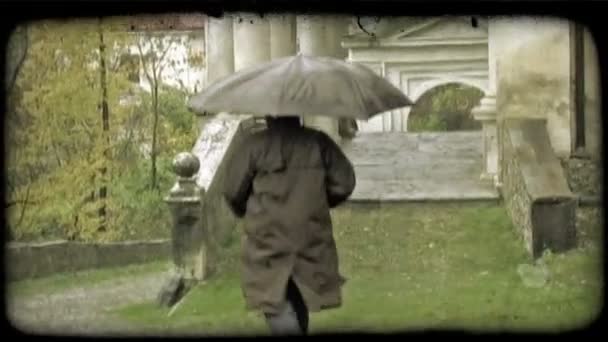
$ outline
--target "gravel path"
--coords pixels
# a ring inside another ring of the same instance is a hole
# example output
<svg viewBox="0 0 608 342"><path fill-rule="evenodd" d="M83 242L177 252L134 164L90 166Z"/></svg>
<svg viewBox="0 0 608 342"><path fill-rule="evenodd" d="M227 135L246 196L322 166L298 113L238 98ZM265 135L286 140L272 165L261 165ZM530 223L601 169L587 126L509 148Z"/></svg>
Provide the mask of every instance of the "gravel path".
<svg viewBox="0 0 608 342"><path fill-rule="evenodd" d="M116 335L152 333L156 333L152 331L144 331L115 316L111 315L110 311L126 305L149 301L154 301L166 276L166 272L157 272L116 278L85 286L76 286L54 292L25 296L7 296L8 315L14 326L20 330L31 333L70 335Z"/></svg>

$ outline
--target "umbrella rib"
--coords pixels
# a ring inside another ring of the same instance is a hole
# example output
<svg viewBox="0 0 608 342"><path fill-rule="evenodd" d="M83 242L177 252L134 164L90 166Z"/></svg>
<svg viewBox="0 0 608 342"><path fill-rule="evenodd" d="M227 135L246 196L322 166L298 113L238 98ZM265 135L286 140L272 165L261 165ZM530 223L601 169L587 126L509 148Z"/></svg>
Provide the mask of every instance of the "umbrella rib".
<svg viewBox="0 0 608 342"><path fill-rule="evenodd" d="M357 79L351 79L351 81L354 85L356 90L357 90L357 98L359 102L360 107L366 109L364 100L363 102L364 95L359 84L356 80Z"/></svg>

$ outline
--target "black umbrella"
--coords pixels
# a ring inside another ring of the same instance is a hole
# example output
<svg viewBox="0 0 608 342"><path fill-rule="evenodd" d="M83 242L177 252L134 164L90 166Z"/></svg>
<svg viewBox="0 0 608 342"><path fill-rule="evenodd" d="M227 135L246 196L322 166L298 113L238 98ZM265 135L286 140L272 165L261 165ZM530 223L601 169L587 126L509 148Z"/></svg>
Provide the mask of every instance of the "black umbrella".
<svg viewBox="0 0 608 342"><path fill-rule="evenodd" d="M202 92L192 97L188 105L192 111L203 113L214 113L225 112L235 114L276 115L320 115L341 118L369 119L373 115L394 109L412 105L411 101L397 88L365 66L333 58L304 56L299 55L278 59L242 70L226 77L212 84Z"/></svg>

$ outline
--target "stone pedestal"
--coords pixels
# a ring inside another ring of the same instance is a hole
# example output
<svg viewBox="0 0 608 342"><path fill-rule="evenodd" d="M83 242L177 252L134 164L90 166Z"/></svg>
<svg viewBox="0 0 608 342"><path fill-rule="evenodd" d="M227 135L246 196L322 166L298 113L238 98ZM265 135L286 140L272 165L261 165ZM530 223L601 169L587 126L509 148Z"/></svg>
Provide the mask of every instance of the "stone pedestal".
<svg viewBox="0 0 608 342"><path fill-rule="evenodd" d="M212 271L212 264L210 260L210 251L207 234L205 234L204 213L204 201L205 191L196 185L196 181L194 177L200 166L198 159L191 153L179 153L173 161L174 172L178 175L178 181L164 200L170 208L174 223L171 230L172 244L172 267L170 275L161 290L158 300L161 305L172 306L180 300L187 293L190 288L200 281L206 279Z"/></svg>
<svg viewBox="0 0 608 342"><path fill-rule="evenodd" d="M497 136L496 113L496 98L492 95L488 95L482 99L480 105L476 107L472 110L475 120L481 121L482 125L483 139L483 152L484 168L481 175L481 179L492 180L497 183L498 179L498 151Z"/></svg>

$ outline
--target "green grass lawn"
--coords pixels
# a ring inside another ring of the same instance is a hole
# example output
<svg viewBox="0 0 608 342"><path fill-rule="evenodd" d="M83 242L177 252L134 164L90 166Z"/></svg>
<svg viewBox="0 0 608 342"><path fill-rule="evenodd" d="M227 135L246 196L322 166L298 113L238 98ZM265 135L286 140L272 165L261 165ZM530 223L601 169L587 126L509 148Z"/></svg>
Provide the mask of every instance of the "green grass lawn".
<svg viewBox="0 0 608 342"><path fill-rule="evenodd" d="M541 260L549 271L548 281L542 287L526 287L518 271L519 265L531 263L504 210L500 205L475 203L445 204L399 204L383 205L381 209L366 207L344 207L333 212L336 239L340 253L341 271L349 279L344 288L344 306L336 309L311 315L311 332L363 331L376 332L405 331L433 328L448 328L481 331L561 331L581 327L593 320L601 308L602 281L601 226L584 227L586 240L580 243L584 246L563 254L547 254ZM171 317L167 316L168 310L157 307L154 303L144 303L123 308L116 313L138 325L186 333L233 334L267 334L264 322L258 314L245 312L238 277L238 243L228 251L229 257L223 262L221 274L192 290Z"/></svg>

